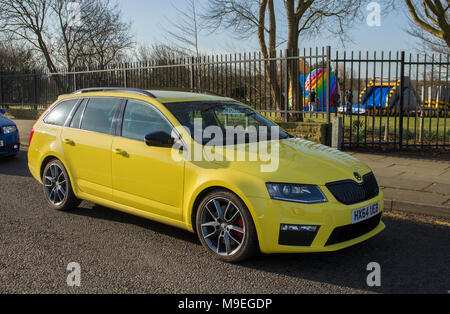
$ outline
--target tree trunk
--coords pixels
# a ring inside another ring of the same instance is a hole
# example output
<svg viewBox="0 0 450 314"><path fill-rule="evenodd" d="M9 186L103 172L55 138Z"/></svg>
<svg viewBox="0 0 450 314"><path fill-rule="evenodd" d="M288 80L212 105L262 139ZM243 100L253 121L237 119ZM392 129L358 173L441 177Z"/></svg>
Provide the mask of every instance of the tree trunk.
<svg viewBox="0 0 450 314"><path fill-rule="evenodd" d="M281 87L278 80L278 69L276 57L277 57L276 50L276 21L273 0L263 0L260 5L259 15L258 36L261 51L264 58L265 73L265 77L270 89L271 97L274 103L277 112L281 112L281 106L284 102L283 94L281 92ZM269 48L266 44L265 31L266 33L265 24L266 10L268 11L269 21Z"/></svg>
<svg viewBox="0 0 450 314"><path fill-rule="evenodd" d="M294 7L294 2L294 0L286 1L286 7L288 30L288 34L287 49L289 57L298 57L299 55L298 51L299 25L299 19L296 14L296 11ZM303 111L303 104L302 89L300 85L299 78L299 67L298 58L293 58L288 61L289 66L288 67L289 86L291 87L291 102L292 110L297 111ZM296 121L303 121L303 114L293 114L293 119Z"/></svg>

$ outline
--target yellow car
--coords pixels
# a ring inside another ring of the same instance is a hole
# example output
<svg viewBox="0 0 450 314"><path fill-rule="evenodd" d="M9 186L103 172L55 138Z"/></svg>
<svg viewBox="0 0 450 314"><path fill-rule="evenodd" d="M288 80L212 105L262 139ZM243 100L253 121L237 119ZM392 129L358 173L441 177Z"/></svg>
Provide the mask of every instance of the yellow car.
<svg viewBox="0 0 450 314"><path fill-rule="evenodd" d="M175 91L152 91L122 88L98 88L81 90L72 94L61 96L37 121L31 134L28 154L29 168L32 174L43 186L44 193L50 207L60 210L70 210L84 200L195 232L203 245L211 254L223 261L236 262L246 259L259 250L264 253L290 253L334 251L359 243L376 235L386 227L381 220L383 209L383 195L371 170L355 158L336 150L293 137L250 108L232 99L208 95Z"/></svg>

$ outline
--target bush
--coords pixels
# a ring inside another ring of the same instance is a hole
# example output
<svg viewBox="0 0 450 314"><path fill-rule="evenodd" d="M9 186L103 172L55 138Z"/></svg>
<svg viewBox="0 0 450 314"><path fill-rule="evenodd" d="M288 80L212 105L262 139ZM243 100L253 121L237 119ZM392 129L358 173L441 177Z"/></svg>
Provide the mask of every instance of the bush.
<svg viewBox="0 0 450 314"><path fill-rule="evenodd" d="M356 120L352 122L352 130L354 141L361 142L365 139L365 125L364 121L360 120Z"/></svg>
<svg viewBox="0 0 450 314"><path fill-rule="evenodd" d="M407 141L413 140L415 139L415 135L414 132L411 131L406 129L406 130L403 131L403 139L405 140L409 140Z"/></svg>
<svg viewBox="0 0 450 314"><path fill-rule="evenodd" d="M365 125L363 120L354 120L352 123L352 129L353 133L357 133L359 129L360 132L365 129Z"/></svg>

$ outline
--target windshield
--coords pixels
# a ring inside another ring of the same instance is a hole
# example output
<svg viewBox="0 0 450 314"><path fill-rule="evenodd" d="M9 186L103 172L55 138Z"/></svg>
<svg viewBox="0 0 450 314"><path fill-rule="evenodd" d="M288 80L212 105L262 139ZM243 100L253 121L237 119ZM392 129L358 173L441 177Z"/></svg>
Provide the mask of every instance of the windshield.
<svg viewBox="0 0 450 314"><path fill-rule="evenodd" d="M292 136L281 130L272 122L251 109L241 104L234 102L204 101L198 102L186 102L168 103L164 104L167 108L190 133L194 140L203 145L207 145L211 143L227 145L291 138ZM218 135L222 132L222 138Z"/></svg>

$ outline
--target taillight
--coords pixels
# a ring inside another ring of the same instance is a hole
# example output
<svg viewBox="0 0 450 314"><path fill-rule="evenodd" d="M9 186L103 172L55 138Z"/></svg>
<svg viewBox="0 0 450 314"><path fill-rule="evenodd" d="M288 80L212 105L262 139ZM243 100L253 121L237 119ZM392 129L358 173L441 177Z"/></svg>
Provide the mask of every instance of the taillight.
<svg viewBox="0 0 450 314"><path fill-rule="evenodd" d="M30 133L29 140L29 145L30 147L31 143L34 133L34 129L32 129Z"/></svg>

